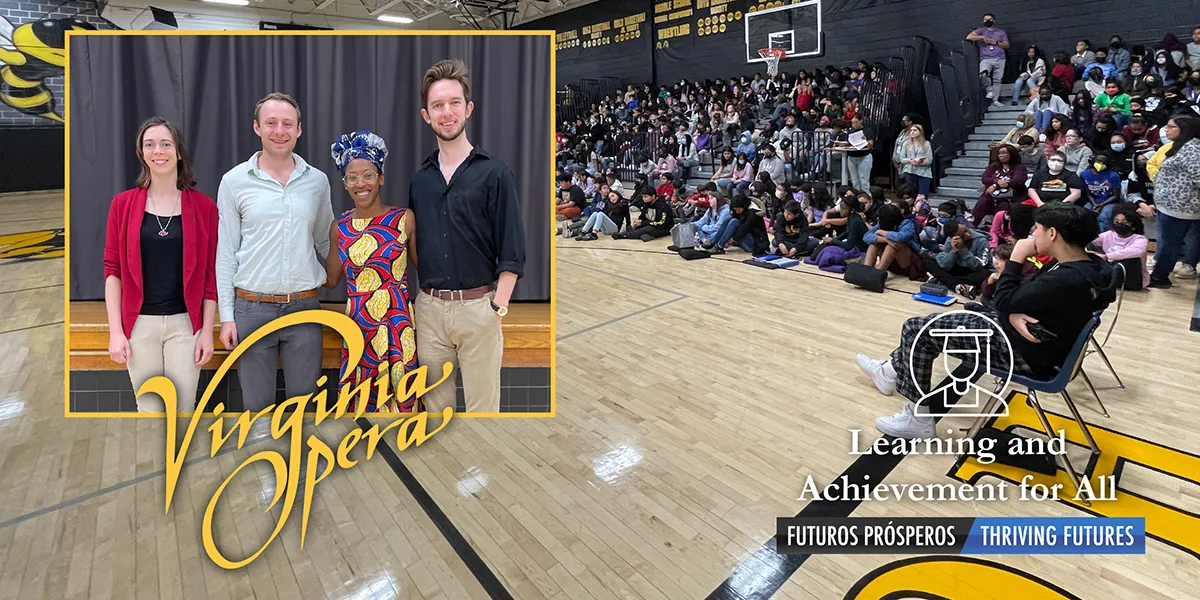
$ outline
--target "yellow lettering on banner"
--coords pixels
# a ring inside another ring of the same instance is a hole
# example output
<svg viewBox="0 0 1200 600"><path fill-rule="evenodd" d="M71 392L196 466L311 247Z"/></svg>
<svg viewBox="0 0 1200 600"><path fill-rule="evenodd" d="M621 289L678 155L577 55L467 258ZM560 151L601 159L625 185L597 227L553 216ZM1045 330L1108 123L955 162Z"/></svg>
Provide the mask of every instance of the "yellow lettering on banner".
<svg viewBox="0 0 1200 600"><path fill-rule="evenodd" d="M999 563L965 556L934 556L903 559L880 567L862 578L845 596L845 600L883 600L895 598L937 598L959 600L993 600L998 597L995 591L1003 590L1002 597L1026 600L1081 600L1077 596L1037 577Z"/></svg>
<svg viewBox="0 0 1200 600"><path fill-rule="evenodd" d="M668 15L656 15L654 18L654 24L660 24L666 22L668 19Z"/></svg>
<svg viewBox="0 0 1200 600"><path fill-rule="evenodd" d="M224 403L218 403L210 412L218 417L208 429L213 436L209 456L216 456L221 447L237 433L236 448L243 448L254 420L270 416L270 434L273 439L288 438L289 458L271 449L258 452L241 463L217 488L206 508L201 525L203 546L211 561L225 569L237 569L255 561L279 535L294 507L300 483L304 482L300 544L303 549L315 486L331 474L335 466L345 469L355 466L348 456L361 438L368 437L367 461L384 434L393 427L398 427L396 446L398 452L413 444L419 445L445 427L453 415L453 409L448 407L442 412L443 422L436 430L427 431L427 413L395 421L380 431L375 423L366 433L354 429L340 443L336 452L315 435L307 438L308 456L301 455L305 442L302 430L306 409L311 407L317 426L326 418L347 416L350 399L357 393L359 397L354 417L361 416L366 407L370 380L357 384L346 382L342 385L336 403L330 408L326 391L290 398L279 404L260 411L252 417L250 412L243 412L226 434L223 419ZM328 327L340 334L345 345L349 364L358 364L366 343L355 321L337 311L308 310L287 315L270 322L243 339L217 370L195 409L178 446L177 390L168 377L158 376L150 379L137 390L137 395L156 394L164 401L167 422L165 512L169 512L189 445L218 385L241 355L264 337L285 327L309 324ZM275 494L265 511L270 512L283 499L281 515L272 533L258 549L244 559L234 560L221 554L213 534L213 519L218 502L229 483L247 466L260 461L268 461L274 472ZM393 394L400 401L422 396L450 378L454 364L447 362L442 365L442 377L431 386L426 386L426 365L403 375ZM375 382L380 404L394 396L389 390L390 374L384 368ZM322 473L316 472L319 457L327 461ZM306 476L301 480L301 463L307 457ZM349 369L342 378L348 381L355 371ZM325 376L315 383L323 387Z"/></svg>
<svg viewBox="0 0 1200 600"><path fill-rule="evenodd" d="M1060 501L1097 515L1107 517L1145 517L1146 531L1148 535L1200 558L1200 516L1123 489L1116 489L1116 501L1092 501L1090 508L1075 499L1075 492L1063 494ZM1089 423L1089 429L1101 451L1091 474L1093 478L1116 475L1125 462L1144 466L1200 487L1200 457ZM1031 475L1030 484L1063 485L1064 490L1075 490L1066 475L1060 468L1055 478L998 462L983 466L973 457L967 457L951 475L965 482L973 482L981 477L990 475L1016 483ZM1015 426L1042 432L1042 427L1025 394L1015 393L1009 399L1009 416L997 418L989 427L1003 431ZM1068 441L1086 447L1086 440L1073 419L1047 412L1053 431L1065 430ZM1200 493L1198 487L1191 494Z"/></svg>
<svg viewBox="0 0 1200 600"><path fill-rule="evenodd" d="M668 0L664 2L659 2L655 4L655 14L659 13L668 12L671 10L671 2L672 1Z"/></svg>

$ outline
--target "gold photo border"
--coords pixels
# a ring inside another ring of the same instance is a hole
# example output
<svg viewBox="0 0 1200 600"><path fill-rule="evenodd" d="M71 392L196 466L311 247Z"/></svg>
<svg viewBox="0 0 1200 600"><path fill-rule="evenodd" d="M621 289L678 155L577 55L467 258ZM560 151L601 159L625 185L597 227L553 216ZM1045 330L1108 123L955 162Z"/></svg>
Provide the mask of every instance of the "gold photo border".
<svg viewBox="0 0 1200 600"><path fill-rule="evenodd" d="M520 36L545 37L550 49L550 110L549 114L550 132L548 161L552 168L555 163L556 84L556 63L555 30L468 31L464 30L373 30L295 31L228 30L133 31L117 30L102 31L70 30L65 33L64 102L65 175L64 190L64 354L64 418L165 418L169 413L115 412L73 412L70 406L70 229L70 155L70 40L76 36L280 36L453 36L458 37L481 36ZM550 211L550 226L547 231L550 237L550 412L517 412L455 413L453 418L555 418L557 412L556 389L556 246L554 236L554 213ZM364 412L362 416L393 418L413 416L413 412ZM239 418L243 413L224 412L220 417ZM195 411L177 412L177 417L191 418ZM549 187L554 188L554 169L550 168ZM305 416L316 415L316 411L306 411ZM201 416L215 416L210 411Z"/></svg>

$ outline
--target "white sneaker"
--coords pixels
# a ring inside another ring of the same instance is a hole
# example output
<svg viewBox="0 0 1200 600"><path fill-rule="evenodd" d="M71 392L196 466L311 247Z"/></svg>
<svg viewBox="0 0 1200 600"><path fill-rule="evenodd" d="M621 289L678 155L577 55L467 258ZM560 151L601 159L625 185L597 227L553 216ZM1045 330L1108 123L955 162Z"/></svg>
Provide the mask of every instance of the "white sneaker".
<svg viewBox="0 0 1200 600"><path fill-rule="evenodd" d="M901 439L926 439L935 437L935 428L933 418L928 416L918 416L913 413L913 403L906 402L903 411L889 417L877 417L876 426L881 433Z"/></svg>
<svg viewBox="0 0 1200 600"><path fill-rule="evenodd" d="M1196 279L1198 275L1196 267L1194 266L1183 264L1181 264L1176 268L1175 273L1176 277L1182 279Z"/></svg>
<svg viewBox="0 0 1200 600"><path fill-rule="evenodd" d="M874 360L863 354L857 354L856 361L859 367L872 381L879 391L884 395L889 396L893 394L896 388L896 382L897 376L889 360Z"/></svg>
<svg viewBox="0 0 1200 600"><path fill-rule="evenodd" d="M1156 263L1154 256L1152 254L1147 257L1146 261L1146 265L1148 270L1153 270Z"/></svg>
<svg viewBox="0 0 1200 600"><path fill-rule="evenodd" d="M1005 106L1001 103L997 101L993 101L991 105L991 107L1002 107Z"/></svg>

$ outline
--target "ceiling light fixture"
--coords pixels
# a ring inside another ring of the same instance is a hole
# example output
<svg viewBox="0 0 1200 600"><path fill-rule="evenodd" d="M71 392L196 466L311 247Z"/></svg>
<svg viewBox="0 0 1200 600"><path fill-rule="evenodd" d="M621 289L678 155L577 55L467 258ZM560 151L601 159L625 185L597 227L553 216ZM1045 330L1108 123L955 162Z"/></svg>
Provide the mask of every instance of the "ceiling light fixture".
<svg viewBox="0 0 1200 600"><path fill-rule="evenodd" d="M409 24L413 23L413 19L409 17L388 15L382 15L376 18L381 21L397 23L404 24Z"/></svg>
<svg viewBox="0 0 1200 600"><path fill-rule="evenodd" d="M240 6L249 6L249 0L203 0L207 2L222 4Z"/></svg>

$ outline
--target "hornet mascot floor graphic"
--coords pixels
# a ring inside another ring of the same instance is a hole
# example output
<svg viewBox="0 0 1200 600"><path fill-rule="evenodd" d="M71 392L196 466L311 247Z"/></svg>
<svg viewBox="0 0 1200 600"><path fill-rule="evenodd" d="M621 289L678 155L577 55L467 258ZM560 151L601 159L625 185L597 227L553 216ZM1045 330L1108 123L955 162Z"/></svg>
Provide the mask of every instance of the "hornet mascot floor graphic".
<svg viewBox="0 0 1200 600"><path fill-rule="evenodd" d="M45 19L15 25L0 15L0 103L28 115L36 116L62 123L64 118L55 111L56 103L51 91L45 87L45 79L62 76L65 65L65 32L71 30L95 30L94 26L77 18Z"/></svg>

